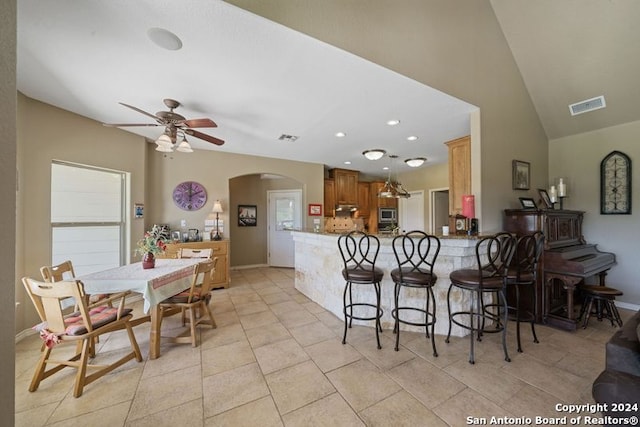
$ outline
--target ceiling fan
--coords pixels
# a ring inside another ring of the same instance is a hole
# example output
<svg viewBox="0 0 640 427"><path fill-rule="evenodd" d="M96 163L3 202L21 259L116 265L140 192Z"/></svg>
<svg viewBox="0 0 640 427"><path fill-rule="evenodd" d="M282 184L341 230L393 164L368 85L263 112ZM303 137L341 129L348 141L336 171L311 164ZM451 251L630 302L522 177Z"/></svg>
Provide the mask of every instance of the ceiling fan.
<svg viewBox="0 0 640 427"><path fill-rule="evenodd" d="M225 142L218 138L203 133L192 128L210 128L217 127L217 124L212 120L208 118L191 119L189 120L173 110L181 105L178 101L168 98L163 100L165 105L170 111L159 111L155 115L147 112L134 106L120 102L119 104L145 115L155 120L157 123L117 123L113 124L103 123L104 126L115 127L140 127L163 126L165 127L164 135L170 139L171 142L175 147L178 134L182 134L183 141L186 142L186 135L192 136L217 145L221 145Z"/></svg>

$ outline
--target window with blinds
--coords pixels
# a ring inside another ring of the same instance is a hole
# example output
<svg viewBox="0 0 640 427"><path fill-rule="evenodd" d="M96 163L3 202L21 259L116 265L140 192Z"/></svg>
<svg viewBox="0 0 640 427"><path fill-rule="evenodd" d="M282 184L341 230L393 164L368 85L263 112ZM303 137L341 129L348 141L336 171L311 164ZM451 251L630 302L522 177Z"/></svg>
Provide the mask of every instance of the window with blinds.
<svg viewBox="0 0 640 427"><path fill-rule="evenodd" d="M52 162L51 189L52 262L53 266L66 260L72 260L76 274L80 275L119 266L125 264L125 237L126 173L81 165L59 162Z"/></svg>

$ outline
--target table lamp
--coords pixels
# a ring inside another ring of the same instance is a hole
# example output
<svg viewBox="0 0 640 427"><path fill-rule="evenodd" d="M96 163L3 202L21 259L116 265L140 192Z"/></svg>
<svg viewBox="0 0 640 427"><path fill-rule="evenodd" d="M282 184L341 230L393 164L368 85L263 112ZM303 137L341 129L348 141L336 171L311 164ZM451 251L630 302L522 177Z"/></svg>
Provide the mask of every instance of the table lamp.
<svg viewBox="0 0 640 427"><path fill-rule="evenodd" d="M215 234L212 238L212 240L217 241L222 239L219 232L219 214L224 212L223 211L220 200L216 200L214 203L211 213L210 212L209 217L213 217L213 213L215 213L216 226L216 230Z"/></svg>

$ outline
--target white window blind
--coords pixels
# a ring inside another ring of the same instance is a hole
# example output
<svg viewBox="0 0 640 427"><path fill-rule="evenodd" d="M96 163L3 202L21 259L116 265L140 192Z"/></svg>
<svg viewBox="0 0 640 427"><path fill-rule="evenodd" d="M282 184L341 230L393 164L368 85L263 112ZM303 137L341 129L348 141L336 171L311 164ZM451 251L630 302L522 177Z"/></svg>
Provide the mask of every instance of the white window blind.
<svg viewBox="0 0 640 427"><path fill-rule="evenodd" d="M124 173L59 162L53 162L52 167L51 192L52 254L52 264L57 264L66 260L71 260L77 275L119 266L123 263L124 233L125 177Z"/></svg>

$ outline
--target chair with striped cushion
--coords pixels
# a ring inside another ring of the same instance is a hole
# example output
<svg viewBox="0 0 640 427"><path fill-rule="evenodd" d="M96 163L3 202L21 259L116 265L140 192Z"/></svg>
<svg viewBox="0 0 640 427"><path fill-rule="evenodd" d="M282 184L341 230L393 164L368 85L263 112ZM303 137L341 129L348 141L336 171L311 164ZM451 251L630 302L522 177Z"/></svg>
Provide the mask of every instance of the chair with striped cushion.
<svg viewBox="0 0 640 427"><path fill-rule="evenodd" d="M184 315L188 312L189 326L189 334L183 334L176 336L162 336L165 341L177 343L191 343L194 348L198 345L198 341L196 331L196 326L203 324L207 324L216 329L216 323L208 305L210 299L211 285L211 278L215 268L217 257L212 260L206 260L196 265L191 287L178 294L171 297L163 301L159 304L161 309L161 319L179 313L183 313L183 325L184 323Z"/></svg>
<svg viewBox="0 0 640 427"><path fill-rule="evenodd" d="M119 299L118 307L104 305L88 307L82 283L74 280L53 283L41 282L25 277L22 282L43 322L35 327L45 342L42 352L29 388L31 392L36 391L43 380L69 366L77 369L73 397L81 396L85 386L134 358L140 363L142 356L130 323L131 309L124 308L126 292L110 297L110 302ZM132 350L109 364L89 364L89 358L95 357L95 342L98 336L126 328ZM76 343L75 355L67 359L50 357L60 344ZM62 301L73 297L77 303L78 311L65 315ZM56 365L48 369L46 365Z"/></svg>

